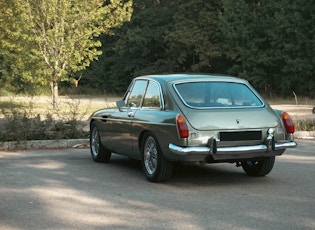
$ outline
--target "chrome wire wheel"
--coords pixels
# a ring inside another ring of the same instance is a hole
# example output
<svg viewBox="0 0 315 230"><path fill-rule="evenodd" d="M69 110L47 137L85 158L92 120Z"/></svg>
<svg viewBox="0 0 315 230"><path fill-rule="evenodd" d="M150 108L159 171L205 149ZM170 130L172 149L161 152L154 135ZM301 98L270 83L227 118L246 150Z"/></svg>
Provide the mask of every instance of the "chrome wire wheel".
<svg viewBox="0 0 315 230"><path fill-rule="evenodd" d="M96 127L93 127L92 133L91 134L91 138L90 142L92 155L95 157L97 157L99 155L100 141L99 133Z"/></svg>
<svg viewBox="0 0 315 230"><path fill-rule="evenodd" d="M156 143L153 137L151 136L149 136L146 140L144 146L144 164L147 171L150 175L152 175L156 172L157 168L158 158L158 152Z"/></svg>
<svg viewBox="0 0 315 230"><path fill-rule="evenodd" d="M167 180L171 175L172 173L173 163L169 161L164 157L163 152L155 135L151 132L147 132L143 135L141 145L142 159L141 163L142 165L143 171L147 179L152 182L163 182Z"/></svg>
<svg viewBox="0 0 315 230"><path fill-rule="evenodd" d="M105 148L101 141L101 138L98 127L97 126L94 122L91 123L90 132L90 147L91 155L94 161L99 162L107 162L109 161L111 156L111 152Z"/></svg>

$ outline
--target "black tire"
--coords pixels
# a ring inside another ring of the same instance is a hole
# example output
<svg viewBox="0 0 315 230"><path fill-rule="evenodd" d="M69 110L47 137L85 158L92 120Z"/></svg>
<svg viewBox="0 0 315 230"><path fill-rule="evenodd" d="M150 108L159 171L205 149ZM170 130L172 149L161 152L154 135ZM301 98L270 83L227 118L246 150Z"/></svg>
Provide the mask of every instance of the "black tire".
<svg viewBox="0 0 315 230"><path fill-rule="evenodd" d="M150 131L143 136L141 148L142 154L142 165L143 171L147 179L152 182L163 182L167 180L171 176L173 167L173 163L167 160L164 156L158 142L156 137Z"/></svg>
<svg viewBox="0 0 315 230"><path fill-rule="evenodd" d="M101 142L100 136L98 128L94 122L93 122L90 127L90 147L91 155L94 161L103 163L105 162L109 162L111 156L111 152L106 150L102 143Z"/></svg>
<svg viewBox="0 0 315 230"><path fill-rule="evenodd" d="M275 156L270 156L272 157L267 157L263 160L259 160L259 161L252 160L246 161L241 163L243 169L247 175L257 177L261 177L267 175L272 169L274 165L275 161Z"/></svg>

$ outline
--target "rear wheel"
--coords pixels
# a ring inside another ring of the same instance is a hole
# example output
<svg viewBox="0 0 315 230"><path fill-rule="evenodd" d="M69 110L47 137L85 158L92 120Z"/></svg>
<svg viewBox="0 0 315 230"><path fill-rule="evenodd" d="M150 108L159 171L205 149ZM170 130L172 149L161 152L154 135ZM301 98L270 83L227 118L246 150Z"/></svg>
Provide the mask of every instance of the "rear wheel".
<svg viewBox="0 0 315 230"><path fill-rule="evenodd" d="M275 156L270 156L272 157L266 157L265 159L257 161L253 160L246 161L241 163L241 165L243 169L247 175L252 176L259 177L267 175L272 169L274 165L275 160Z"/></svg>
<svg viewBox="0 0 315 230"><path fill-rule="evenodd" d="M94 161L99 162L107 162L109 161L111 156L111 152L106 150L102 143L101 142L100 136L98 128L95 123L93 123L91 124L90 133L90 147L91 155Z"/></svg>
<svg viewBox="0 0 315 230"><path fill-rule="evenodd" d="M148 180L152 182L161 182L165 181L171 176L172 172L173 166L172 162L168 161L164 156L162 152L158 142L155 136L150 132L149 132L144 135L144 136L142 140L142 167L145 175Z"/></svg>

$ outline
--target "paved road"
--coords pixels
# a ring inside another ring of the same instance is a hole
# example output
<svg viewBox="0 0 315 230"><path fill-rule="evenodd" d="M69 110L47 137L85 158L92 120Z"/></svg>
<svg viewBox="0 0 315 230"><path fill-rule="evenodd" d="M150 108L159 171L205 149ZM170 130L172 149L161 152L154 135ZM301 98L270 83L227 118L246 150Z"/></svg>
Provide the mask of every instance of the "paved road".
<svg viewBox="0 0 315 230"><path fill-rule="evenodd" d="M230 164L200 165L187 165L177 168L173 176L167 183L157 184L147 182L143 176L139 162L114 155L109 164L102 164L94 163L90 158L88 149L48 150L9 152L0 152L0 229L150 229L238 229L315 229L315 141L301 141L297 149L288 150L285 155L278 158L274 169L268 176L261 178L252 178L245 175L242 170Z"/></svg>

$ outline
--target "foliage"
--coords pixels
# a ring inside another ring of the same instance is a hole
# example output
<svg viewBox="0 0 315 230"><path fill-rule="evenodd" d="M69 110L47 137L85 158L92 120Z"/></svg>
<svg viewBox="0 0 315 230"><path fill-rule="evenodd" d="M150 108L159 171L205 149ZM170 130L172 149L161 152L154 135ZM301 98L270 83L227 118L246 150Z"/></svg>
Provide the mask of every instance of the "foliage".
<svg viewBox="0 0 315 230"><path fill-rule="evenodd" d="M168 30L165 40L169 45L169 48L166 53L172 64L172 71L176 71L183 72L187 71L198 72L217 72L218 68L217 64L220 59L221 55L220 56L217 28L217 15L220 8L220 2L216 1L201 1L203 0L187 1L182 0L177 2L178 6L176 11L174 14L174 27L172 30Z"/></svg>
<svg viewBox="0 0 315 230"><path fill-rule="evenodd" d="M228 74L243 77L250 81L259 92L270 97L276 96L292 96L293 91L300 95L315 97L315 57L315 15L315 1L278 0L280 1L262 0L210 0L206 1L198 0L171 0L167 1L153 0L134 0L131 20L122 25L122 21L128 20L131 14L130 5L123 5L123 1L105 1L116 5L117 15L122 15L119 25L112 26L112 14L107 14L105 22L110 28L95 32L86 43L77 43L81 46L70 45L71 37L87 32L90 28L82 29L85 23L81 19L90 18L97 21L98 14L90 10L90 3L100 3L96 0L90 1L82 13L81 8L87 0L74 4L80 14L75 14L65 6L73 1L34 0L33 3L47 4L51 1L65 4L63 8L57 8L53 13L57 15L67 12L72 12L65 22L69 22L68 27L73 27L73 33L67 33L67 43L59 43L57 52L80 46L90 47L77 52L69 62L60 79L68 81L78 73L83 76L79 87L105 93L121 93L128 85L131 79L139 75L159 73L188 72L204 72ZM21 1L21 6L9 11L18 0L0 1L0 23L6 25L0 29L0 37L3 49L0 53L0 84L4 84L7 90L22 86L31 88L33 84L48 84L42 78L49 70L33 51L38 50L36 45L29 42L29 36L23 36L32 24L26 25L17 23L25 17L25 8L21 8L30 1ZM59 20L51 29L46 22L47 32L54 34L53 39L46 40L57 44L63 37ZM37 36L35 40L42 43L46 41L43 36ZM27 48L28 52L22 52L21 43ZM6 15L11 15L11 21L7 21ZM9 36L12 42L6 44ZM100 42L105 45L99 48ZM15 65L17 59L21 60ZM34 87L33 92L39 88ZM65 59L60 59L59 64ZM50 49L50 53L56 50Z"/></svg>
<svg viewBox="0 0 315 230"><path fill-rule="evenodd" d="M228 71L233 74L243 76L249 80L263 93L270 93L286 95L290 95L294 91L300 94L315 96L314 77L314 54L315 50L314 29L312 25L314 21L313 13L315 8L315 2L305 2L302 6L299 2L291 0L269 1L247 1L239 0L233 1L223 0L223 11L219 18L221 32L225 40L222 44L223 51L231 60L233 64Z"/></svg>
<svg viewBox="0 0 315 230"><path fill-rule="evenodd" d="M177 72L205 72L229 74L246 78L262 93L269 96L278 95L291 96L293 91L306 96L315 96L315 86L314 75L315 61L314 57L315 49L314 20L315 1L309 1L302 4L298 1L288 0L273 1L247 0L234 0L208 1L194 0L190 1L178 0L163 1L151 0L144 1L134 0L134 13L130 22L115 30L115 36L103 36L103 41L110 45L103 48L103 54L100 58L100 62L96 62L84 73L87 77L94 76L94 82L98 82L101 89L121 91L126 88L132 78L142 74Z"/></svg>
<svg viewBox="0 0 315 230"><path fill-rule="evenodd" d="M14 101L13 97L12 99L7 101L2 101L0 104L0 113L4 118L2 121L0 135L0 141L21 141L30 140L53 139L88 138L88 132L83 130L85 123L83 117L87 115L89 106L85 108L85 111L81 111L80 104L80 99L72 98L59 104L58 110L48 111L45 115L37 113L35 106L37 98L34 97L22 102Z"/></svg>
<svg viewBox="0 0 315 230"><path fill-rule="evenodd" d="M170 63L165 54L168 48L164 38L168 30L172 30L173 26L173 16L175 9L174 0L167 1L149 0L134 0L134 10L130 22L126 23L120 28L116 29L114 36L103 36L102 40L109 45L103 47L103 54L98 62L93 63L83 74L89 78L93 77L92 84L98 84L106 91L123 92L128 85L133 77L146 74L171 72Z"/></svg>
<svg viewBox="0 0 315 230"><path fill-rule="evenodd" d="M29 101L28 104L16 103L12 100L7 102L2 102L0 105L1 113L7 120L3 126L1 130L0 136L0 140L5 141L14 140L19 141L33 139L38 139L43 136L43 124L40 123L39 117L34 115L33 112L34 105L34 101Z"/></svg>
<svg viewBox="0 0 315 230"><path fill-rule="evenodd" d="M298 131L315 131L315 120L313 119L304 119L300 120L297 120L295 123L295 129Z"/></svg>
<svg viewBox="0 0 315 230"><path fill-rule="evenodd" d="M125 2L118 0L105 1L103 0L83 0L79 1L59 0L0 0L0 18L1 28L0 32L1 46L4 51L0 53L9 64L8 68L13 76L18 76L25 81L35 85L39 83L44 84L52 83L54 106L57 101L58 93L58 82L68 80L68 75L83 69L90 65L91 61L96 60L101 53L99 49L101 42L95 38L99 37L102 34L111 34L113 28L121 26L123 22L129 20L131 15L131 1Z"/></svg>

